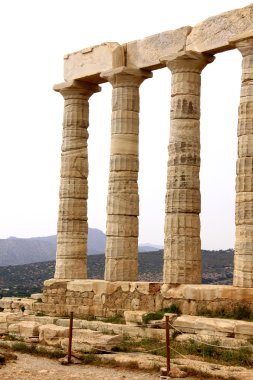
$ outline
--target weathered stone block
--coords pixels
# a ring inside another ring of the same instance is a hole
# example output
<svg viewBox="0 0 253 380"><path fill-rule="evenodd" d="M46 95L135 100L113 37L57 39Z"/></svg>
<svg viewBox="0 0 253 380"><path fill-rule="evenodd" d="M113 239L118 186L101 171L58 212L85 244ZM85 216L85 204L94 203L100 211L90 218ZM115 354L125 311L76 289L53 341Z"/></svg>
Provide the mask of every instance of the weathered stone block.
<svg viewBox="0 0 253 380"><path fill-rule="evenodd" d="M91 82L94 77L99 79L94 79L95 83L103 82L99 75L102 72L112 68L115 52L117 55L117 49L120 45L115 42L109 42L103 44L84 49L71 54L65 56L64 63L64 79L67 81L74 79L77 79L85 77L89 77Z"/></svg>
<svg viewBox="0 0 253 380"><path fill-rule="evenodd" d="M21 336L22 337L30 337L39 336L39 323L32 321L23 321L19 322L9 325L8 328L9 333L17 334Z"/></svg>
<svg viewBox="0 0 253 380"><path fill-rule="evenodd" d="M22 312L15 313L11 312L11 313L6 312L2 312L1 314L0 312L0 324L4 323L8 325L11 324L12 324L20 320L21 317L22 319Z"/></svg>
<svg viewBox="0 0 253 380"><path fill-rule="evenodd" d="M160 57L173 53L178 52L183 50L185 45L186 39L191 30L191 27L187 26L182 28L170 31L162 32L162 33L147 37L143 39L127 43L126 48L126 58L128 66L151 69L161 67L160 61Z"/></svg>
<svg viewBox="0 0 253 380"><path fill-rule="evenodd" d="M253 322L240 321L236 321L235 329L234 330L235 334L235 338L243 338L245 339L252 338L253 334Z"/></svg>
<svg viewBox="0 0 253 380"><path fill-rule="evenodd" d="M45 344L51 346L59 346L62 338L67 338L69 333L69 328L67 327L57 326L53 324L49 324L47 325L43 325L39 327L39 340L41 344Z"/></svg>
<svg viewBox="0 0 253 380"><path fill-rule="evenodd" d="M134 310L136 311L125 311L124 313L124 317L127 325L137 325L143 322L142 318L143 316L144 315L148 313L146 311L142 311L138 310L139 311Z"/></svg>
<svg viewBox="0 0 253 380"><path fill-rule="evenodd" d="M226 12L209 18L195 26L187 38L186 47L187 50L192 50L200 52L211 52L215 53L230 49L229 42L229 38L235 35L252 30L253 14L253 7L252 4L247 7Z"/></svg>
<svg viewBox="0 0 253 380"><path fill-rule="evenodd" d="M88 352L100 352L104 350L106 351L111 350L122 342L123 337L120 335L104 335L99 332L86 329L85 330L81 329L74 329L73 332L73 339L72 344L73 350L77 351ZM68 346L68 339L61 339L61 344L62 348L66 350Z"/></svg>

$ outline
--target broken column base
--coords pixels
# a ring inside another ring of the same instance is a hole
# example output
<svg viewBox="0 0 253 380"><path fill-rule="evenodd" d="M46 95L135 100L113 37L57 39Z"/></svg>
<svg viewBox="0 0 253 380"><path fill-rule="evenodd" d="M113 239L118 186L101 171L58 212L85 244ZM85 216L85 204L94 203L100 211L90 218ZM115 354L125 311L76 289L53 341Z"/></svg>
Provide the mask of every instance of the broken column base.
<svg viewBox="0 0 253 380"><path fill-rule="evenodd" d="M225 285L182 285L174 286L162 283L142 282L112 282L101 280L61 280L52 279L45 281L42 302L35 302L33 305L33 311L42 313L52 316L69 316L70 311L74 312L75 317L108 317L118 315L123 316L125 310L136 310L152 312L171 306L172 304L177 305L183 314L197 315L203 310L208 310L213 311L222 308L228 310L232 310L237 307L245 305L253 311L253 288L241 288Z"/></svg>

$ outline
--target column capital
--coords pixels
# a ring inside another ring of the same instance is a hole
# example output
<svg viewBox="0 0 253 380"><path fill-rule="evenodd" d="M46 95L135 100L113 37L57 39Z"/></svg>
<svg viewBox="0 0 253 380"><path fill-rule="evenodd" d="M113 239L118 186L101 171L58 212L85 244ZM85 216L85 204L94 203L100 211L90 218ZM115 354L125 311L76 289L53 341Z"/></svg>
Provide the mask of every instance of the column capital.
<svg viewBox="0 0 253 380"><path fill-rule="evenodd" d="M173 54L160 58L160 62L166 65L173 73L182 72L193 72L200 73L208 63L214 62L215 57L209 54L206 54L193 51L184 51L174 54Z"/></svg>
<svg viewBox="0 0 253 380"><path fill-rule="evenodd" d="M72 80L70 81L61 83L53 86L53 90L57 92L60 92L63 97L74 95L83 95L89 97L94 93L99 92L101 91L101 87L92 83L87 82L79 80Z"/></svg>
<svg viewBox="0 0 253 380"><path fill-rule="evenodd" d="M122 87L139 87L144 80L153 76L152 72L145 70L133 68L130 68L125 66L121 66L113 69L111 69L101 73L100 76L105 79L112 84L113 88Z"/></svg>
<svg viewBox="0 0 253 380"><path fill-rule="evenodd" d="M241 53L243 57L249 55L253 55L253 30L237 35L234 36L229 39L229 44L232 46L236 47Z"/></svg>

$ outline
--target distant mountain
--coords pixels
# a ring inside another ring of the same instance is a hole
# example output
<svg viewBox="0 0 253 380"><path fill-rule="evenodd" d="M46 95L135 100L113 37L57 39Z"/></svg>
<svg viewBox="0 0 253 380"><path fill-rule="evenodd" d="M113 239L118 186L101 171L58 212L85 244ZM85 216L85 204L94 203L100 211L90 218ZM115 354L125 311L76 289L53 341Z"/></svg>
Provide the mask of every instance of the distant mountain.
<svg viewBox="0 0 253 380"><path fill-rule="evenodd" d="M89 228L88 237L88 254L100 254L105 252L106 236L101 230L93 228Z"/></svg>
<svg viewBox="0 0 253 380"><path fill-rule="evenodd" d="M51 235L53 236L26 238L19 238L11 236L7 239L0 239L0 266L19 265L55 260L56 248L56 235ZM106 236L101 230L93 228L89 228L88 235L88 255L100 254L105 252ZM139 245L139 252L157 251L162 247L149 244Z"/></svg>
<svg viewBox="0 0 253 380"><path fill-rule="evenodd" d="M55 256L56 236L50 236L48 237L43 237L26 239L18 238L11 237L7 239L0 239L0 266L14 265L18 265L39 262L46 261L55 260Z"/></svg>
<svg viewBox="0 0 253 380"><path fill-rule="evenodd" d="M153 252L158 251L163 249L163 246L162 245L158 245L146 243L144 244L139 245L139 252Z"/></svg>

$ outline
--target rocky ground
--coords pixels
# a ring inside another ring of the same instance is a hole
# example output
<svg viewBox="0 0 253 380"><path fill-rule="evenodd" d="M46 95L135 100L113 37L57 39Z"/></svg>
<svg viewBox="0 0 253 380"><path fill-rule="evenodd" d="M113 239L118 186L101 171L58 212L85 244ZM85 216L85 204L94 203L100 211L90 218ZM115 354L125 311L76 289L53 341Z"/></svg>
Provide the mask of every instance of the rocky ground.
<svg viewBox="0 0 253 380"><path fill-rule="evenodd" d="M69 366L61 365L58 360L18 353L15 357L8 359L5 365L0 366L0 372L1 380L53 380L89 380L93 379L100 380L156 380L160 378L159 373L151 373L147 371L133 370L129 370L122 368L113 368L91 365L87 365L73 364ZM203 372L197 377L185 377L189 380L205 379L249 380L253 380L253 370L247 369L240 367L230 367L184 358L186 359L176 359L172 360L172 370L179 366L190 369L191 368ZM128 355L126 354L125 361Z"/></svg>
<svg viewBox="0 0 253 380"><path fill-rule="evenodd" d="M157 374L153 374L145 372L135 371L131 371L122 369L99 367L88 365L79 365L63 366L56 360L49 359L25 354L17 354L17 360L13 361L8 361L6 365L0 367L0 372L1 380L14 380L12 379L21 380L68 380L74 379L83 380L89 380L93 379L100 380L112 380L110 379L119 380L127 379L136 380L157 380L160 376Z"/></svg>

